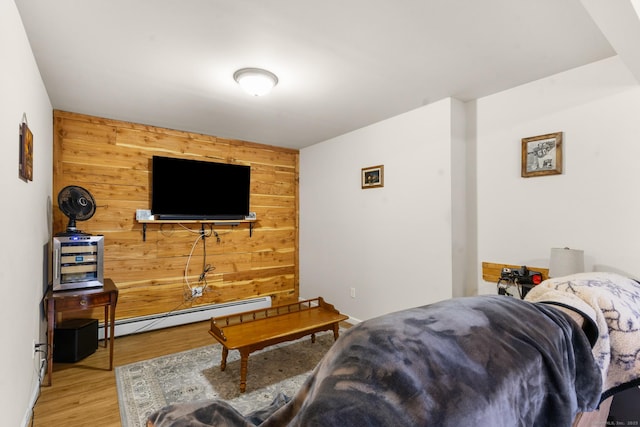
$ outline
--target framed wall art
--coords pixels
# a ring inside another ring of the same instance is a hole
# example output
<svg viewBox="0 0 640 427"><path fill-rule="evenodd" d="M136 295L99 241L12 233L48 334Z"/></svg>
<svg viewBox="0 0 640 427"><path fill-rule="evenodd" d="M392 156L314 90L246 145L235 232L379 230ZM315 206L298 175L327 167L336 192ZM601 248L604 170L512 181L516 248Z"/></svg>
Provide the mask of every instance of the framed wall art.
<svg viewBox="0 0 640 427"><path fill-rule="evenodd" d="M28 125L25 119L20 125L19 138L19 174L20 178L26 181L33 181L33 135L28 126Z"/></svg>
<svg viewBox="0 0 640 427"><path fill-rule="evenodd" d="M521 177L531 177L560 174L562 173L563 161L562 151L563 133L559 132L547 134L522 139L522 154Z"/></svg>
<svg viewBox="0 0 640 427"><path fill-rule="evenodd" d="M362 168L361 177L361 183L362 189L384 187L384 165L379 165L370 167Z"/></svg>

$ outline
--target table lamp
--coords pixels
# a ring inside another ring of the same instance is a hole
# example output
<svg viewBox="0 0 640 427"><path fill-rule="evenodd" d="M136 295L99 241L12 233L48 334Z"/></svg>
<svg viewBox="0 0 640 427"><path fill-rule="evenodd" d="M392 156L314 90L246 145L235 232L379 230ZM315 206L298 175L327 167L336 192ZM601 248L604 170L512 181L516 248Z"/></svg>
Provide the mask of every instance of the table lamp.
<svg viewBox="0 0 640 427"><path fill-rule="evenodd" d="M577 273L584 272L584 250L571 249L566 247L564 248L552 248L551 250L549 270L549 277L559 277Z"/></svg>

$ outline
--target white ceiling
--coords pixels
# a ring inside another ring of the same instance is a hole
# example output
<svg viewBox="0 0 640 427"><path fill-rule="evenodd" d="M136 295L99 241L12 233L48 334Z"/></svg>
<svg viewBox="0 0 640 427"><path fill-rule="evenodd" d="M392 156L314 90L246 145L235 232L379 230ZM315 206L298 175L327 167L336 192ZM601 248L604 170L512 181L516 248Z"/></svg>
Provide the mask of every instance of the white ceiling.
<svg viewBox="0 0 640 427"><path fill-rule="evenodd" d="M54 109L293 148L302 148L447 97L471 100L617 54L584 5L591 0L327 0L316 2L294 0L15 0ZM280 81L272 93L265 97L252 97L241 91L232 78L234 71L244 67L261 67L276 73Z"/></svg>

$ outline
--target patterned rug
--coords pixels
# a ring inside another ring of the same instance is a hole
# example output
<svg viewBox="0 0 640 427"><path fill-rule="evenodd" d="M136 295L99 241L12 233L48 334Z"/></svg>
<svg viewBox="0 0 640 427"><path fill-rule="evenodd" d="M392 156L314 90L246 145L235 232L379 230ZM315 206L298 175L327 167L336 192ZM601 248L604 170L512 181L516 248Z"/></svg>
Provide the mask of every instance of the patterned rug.
<svg viewBox="0 0 640 427"><path fill-rule="evenodd" d="M225 371L220 371L221 345L217 344L117 367L115 371L122 427L145 427L148 414L169 404L222 398L243 414L268 406L280 391L290 397L294 395L311 371L334 342L332 332L316 334L316 342L312 345L310 337L269 347L253 353L249 357L246 393L239 393L240 373L240 358L238 350L229 352Z"/></svg>

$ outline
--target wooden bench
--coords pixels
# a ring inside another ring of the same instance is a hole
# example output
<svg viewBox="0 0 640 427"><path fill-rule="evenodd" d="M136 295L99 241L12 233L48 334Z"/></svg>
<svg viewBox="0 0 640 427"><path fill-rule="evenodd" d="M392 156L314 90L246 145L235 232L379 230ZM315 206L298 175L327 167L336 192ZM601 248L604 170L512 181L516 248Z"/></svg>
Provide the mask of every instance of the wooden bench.
<svg viewBox="0 0 640 427"><path fill-rule="evenodd" d="M342 314L320 297L294 303L240 313L232 315L212 318L210 333L223 347L220 368L224 371L229 350L239 350L241 357L241 370L240 391L245 393L248 361L248 357L250 353L278 343L294 340L311 334L311 340L315 344L315 333L323 331L333 330L334 340L339 337L339 322L347 320L348 316Z"/></svg>

